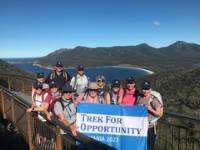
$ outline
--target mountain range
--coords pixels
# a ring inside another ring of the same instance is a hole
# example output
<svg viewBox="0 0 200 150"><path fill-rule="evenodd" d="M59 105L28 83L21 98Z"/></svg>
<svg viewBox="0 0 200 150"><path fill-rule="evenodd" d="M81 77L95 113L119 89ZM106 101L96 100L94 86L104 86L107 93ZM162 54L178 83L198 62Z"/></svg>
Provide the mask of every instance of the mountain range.
<svg viewBox="0 0 200 150"><path fill-rule="evenodd" d="M101 66L122 65L141 66L149 69L153 68L155 69L159 68L159 69L184 66L190 66L196 63L200 63L200 45L192 43L189 43L181 41L178 41L166 47L156 48L152 47L145 43L134 46L122 46L106 47L102 47L92 48L79 46L72 49L63 48L55 51L51 53L46 56L34 59L34 63L38 63L47 66L54 66L57 60L59 60L63 62L65 66L76 66L79 64L83 64L87 66Z"/></svg>

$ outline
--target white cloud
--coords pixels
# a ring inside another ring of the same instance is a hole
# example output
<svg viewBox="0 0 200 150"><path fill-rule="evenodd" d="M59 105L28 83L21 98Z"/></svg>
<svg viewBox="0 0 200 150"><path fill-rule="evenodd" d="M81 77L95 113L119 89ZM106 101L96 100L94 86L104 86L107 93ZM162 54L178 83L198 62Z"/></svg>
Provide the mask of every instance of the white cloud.
<svg viewBox="0 0 200 150"><path fill-rule="evenodd" d="M154 26L158 27L162 24L158 21L154 21L153 24Z"/></svg>

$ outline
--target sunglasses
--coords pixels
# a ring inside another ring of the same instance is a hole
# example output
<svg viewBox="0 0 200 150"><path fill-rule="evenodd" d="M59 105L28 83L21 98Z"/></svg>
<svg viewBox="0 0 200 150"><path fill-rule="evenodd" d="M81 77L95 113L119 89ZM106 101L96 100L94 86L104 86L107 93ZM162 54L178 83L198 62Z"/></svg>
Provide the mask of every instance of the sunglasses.
<svg viewBox="0 0 200 150"><path fill-rule="evenodd" d="M99 90L95 89L91 89L88 91L93 92L97 92Z"/></svg>
<svg viewBox="0 0 200 150"><path fill-rule="evenodd" d="M68 94L69 93L70 94L74 92L70 91L65 91L62 93L67 93Z"/></svg>
<svg viewBox="0 0 200 150"><path fill-rule="evenodd" d="M104 80L99 80L96 82L104 82Z"/></svg>
<svg viewBox="0 0 200 150"><path fill-rule="evenodd" d="M143 91L147 91L151 89L149 88L142 88Z"/></svg>

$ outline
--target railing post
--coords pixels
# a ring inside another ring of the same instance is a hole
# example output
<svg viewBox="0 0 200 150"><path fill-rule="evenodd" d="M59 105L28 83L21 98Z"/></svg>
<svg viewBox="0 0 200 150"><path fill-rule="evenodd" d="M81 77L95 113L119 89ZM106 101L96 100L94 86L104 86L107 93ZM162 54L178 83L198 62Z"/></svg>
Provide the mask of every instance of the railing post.
<svg viewBox="0 0 200 150"><path fill-rule="evenodd" d="M22 83L22 92L25 93L25 85L23 80Z"/></svg>
<svg viewBox="0 0 200 150"><path fill-rule="evenodd" d="M15 99L13 95L11 98L11 104L12 116L12 120L15 125L16 122L16 118L15 109L15 105L14 101Z"/></svg>
<svg viewBox="0 0 200 150"><path fill-rule="evenodd" d="M8 89L11 90L11 86L10 77L8 77Z"/></svg>
<svg viewBox="0 0 200 150"><path fill-rule="evenodd" d="M31 114L30 113L26 113L27 119L27 128L28 138L29 150L33 150L32 137L32 121Z"/></svg>
<svg viewBox="0 0 200 150"><path fill-rule="evenodd" d="M56 127L56 143L55 150L62 150L62 140L60 132L60 128L58 127Z"/></svg>
<svg viewBox="0 0 200 150"><path fill-rule="evenodd" d="M6 119L5 106L5 99L3 90L1 90L1 95L2 105L1 106L3 118Z"/></svg>

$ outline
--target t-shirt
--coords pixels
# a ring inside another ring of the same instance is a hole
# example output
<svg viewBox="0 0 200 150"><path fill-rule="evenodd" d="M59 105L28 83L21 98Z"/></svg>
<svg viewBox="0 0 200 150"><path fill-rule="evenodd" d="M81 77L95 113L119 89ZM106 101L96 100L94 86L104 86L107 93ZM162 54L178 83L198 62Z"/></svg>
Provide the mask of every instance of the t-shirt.
<svg viewBox="0 0 200 150"><path fill-rule="evenodd" d="M64 116L66 120L70 123L74 123L76 120L76 109L74 105L71 101L72 100L63 100L62 98L62 101L64 105L64 111L61 103L62 102L58 102L60 101L55 102L54 109L55 114L58 116L63 113L64 113Z"/></svg>
<svg viewBox="0 0 200 150"><path fill-rule="evenodd" d="M136 99L135 92L137 91L135 89L131 90L126 89L126 91L122 101L122 105L132 106L135 105Z"/></svg>
<svg viewBox="0 0 200 150"><path fill-rule="evenodd" d="M120 87L119 93L114 94L116 93L112 92L108 93L110 94L110 98L111 104L118 104L119 97L123 97L124 92L122 87L121 89Z"/></svg>
<svg viewBox="0 0 200 150"><path fill-rule="evenodd" d="M146 106L150 105L154 108L152 109L156 109L160 106L161 106L160 102L159 101L156 97L150 97L147 99L143 98L145 97L140 97L138 100L137 104L140 105L145 105ZM149 111L148 110L149 114L148 112L148 118L149 124L151 121L151 120L155 118L155 115L153 114Z"/></svg>
<svg viewBox="0 0 200 150"><path fill-rule="evenodd" d="M79 95L82 93L84 93L89 81L88 80L87 76L86 75L80 76L78 73L76 76L71 79L70 85L75 89L76 89L76 93Z"/></svg>
<svg viewBox="0 0 200 150"><path fill-rule="evenodd" d="M44 101L51 99L50 95L47 93L42 93L41 95L35 94L33 94L32 98L32 102L33 100L37 106L41 106Z"/></svg>
<svg viewBox="0 0 200 150"><path fill-rule="evenodd" d="M54 71L47 76L46 82L49 83L53 80L56 81L57 85L58 83L59 89L63 88L61 87L66 84L66 82L71 80L71 77L68 72L66 72L63 70L59 76L56 72L57 71Z"/></svg>
<svg viewBox="0 0 200 150"><path fill-rule="evenodd" d="M47 97L45 100L45 101L48 105L48 110L46 111L51 112L53 111L54 103L56 102L54 102L56 99L56 97L60 96L60 93L58 92L54 93L49 93L48 99Z"/></svg>

